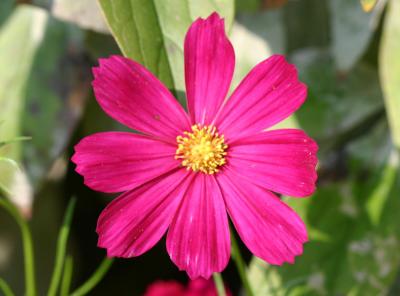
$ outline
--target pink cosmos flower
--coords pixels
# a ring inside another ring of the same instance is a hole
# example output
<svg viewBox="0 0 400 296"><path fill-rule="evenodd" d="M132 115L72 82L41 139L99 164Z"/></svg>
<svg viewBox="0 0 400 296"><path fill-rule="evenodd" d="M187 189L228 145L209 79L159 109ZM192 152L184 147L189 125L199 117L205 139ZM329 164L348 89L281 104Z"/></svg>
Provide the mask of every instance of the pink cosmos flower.
<svg viewBox="0 0 400 296"><path fill-rule="evenodd" d="M84 176L85 184L95 190L106 192L125 192L109 204L99 217L97 228L99 246L106 249L109 257L134 257L142 254L154 246L167 231L167 251L175 264L192 278L200 277L209 278L212 273L223 271L230 257L230 236L228 215L244 243L252 253L271 264L280 265L286 262L294 263L294 257L301 254L307 238L305 226L299 216L280 200L273 192L300 197L309 196L315 189L317 144L301 130L293 129L267 130L296 111L306 99L307 87L299 81L295 67L285 61L283 56L275 55L256 65L226 100L234 69L235 59L233 47L225 35L223 20L215 13L206 19L199 19L192 24L185 38L184 53L188 114L178 103L166 87L151 73L139 64L129 59L118 56L100 60L100 65L93 70L94 76L93 87L98 102L107 114L121 123L142 133L112 132L99 133L84 138L76 147L72 160L77 166L76 171Z"/></svg>
<svg viewBox="0 0 400 296"><path fill-rule="evenodd" d="M218 296L218 294L214 282L211 280L207 280L200 278L193 280L189 281L187 287L180 283L176 281L157 281L148 286L144 296ZM225 291L227 296L231 296L232 294L229 289L225 286Z"/></svg>
<svg viewBox="0 0 400 296"><path fill-rule="evenodd" d="M157 281L148 286L145 293L144 292L144 296L186 296L186 291L184 285L176 281Z"/></svg>

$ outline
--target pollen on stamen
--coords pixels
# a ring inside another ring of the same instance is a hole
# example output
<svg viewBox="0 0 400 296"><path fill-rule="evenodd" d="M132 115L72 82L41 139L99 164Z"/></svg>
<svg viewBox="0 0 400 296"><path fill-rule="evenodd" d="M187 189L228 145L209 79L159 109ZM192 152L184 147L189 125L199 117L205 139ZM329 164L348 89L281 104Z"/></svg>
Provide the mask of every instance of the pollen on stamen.
<svg viewBox="0 0 400 296"><path fill-rule="evenodd" d="M183 132L184 136L178 136L177 141L178 147L176 151L175 159L181 159L183 166L196 172L202 172L208 174L214 174L219 171L219 167L223 166L226 162L225 156L228 155L226 151L228 147L224 140L224 136L219 134L214 126L201 126L200 124L196 124L191 127L192 132Z"/></svg>

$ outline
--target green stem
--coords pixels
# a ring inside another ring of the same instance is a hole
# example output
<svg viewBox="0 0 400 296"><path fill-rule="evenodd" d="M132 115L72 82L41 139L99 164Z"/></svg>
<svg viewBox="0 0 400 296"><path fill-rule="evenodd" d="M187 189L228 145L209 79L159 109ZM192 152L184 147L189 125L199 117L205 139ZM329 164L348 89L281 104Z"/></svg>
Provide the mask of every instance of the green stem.
<svg viewBox="0 0 400 296"><path fill-rule="evenodd" d="M76 202L76 198L71 198L68 205L64 218L63 224L59 233L57 245L55 264L53 273L48 293L48 296L55 296L57 292L61 278L64 262L70 228L71 223Z"/></svg>
<svg viewBox="0 0 400 296"><path fill-rule="evenodd" d="M103 278L111 266L113 262L113 259L107 258L105 258L94 273L93 274L83 285L74 291L71 295L72 296L81 296L85 295L95 287Z"/></svg>
<svg viewBox="0 0 400 296"><path fill-rule="evenodd" d="M0 291L2 291L4 295L5 296L14 296L14 294L11 289L9 285L8 285L6 281L1 278L0 279Z"/></svg>
<svg viewBox="0 0 400 296"><path fill-rule="evenodd" d="M226 296L226 294L224 284L222 277L220 273L213 273L213 277L215 285L217 290L218 296Z"/></svg>
<svg viewBox="0 0 400 296"><path fill-rule="evenodd" d="M60 296L68 296L71 282L72 277L73 265L73 260L72 256L68 256L65 261L64 267L63 276L61 284L60 292Z"/></svg>
<svg viewBox="0 0 400 296"><path fill-rule="evenodd" d="M234 233L231 234L232 248L232 257L235 263L244 288L247 296L254 296L254 294L251 288L251 286L248 280L246 270L246 266L244 261L241 255L238 244L234 235Z"/></svg>
<svg viewBox="0 0 400 296"><path fill-rule="evenodd" d="M36 296L35 278L34 255L32 237L28 224L21 216L18 209L9 201L5 198L0 198L0 206L4 207L16 221L19 226L21 233L22 237L24 258L25 272L25 282L26 296Z"/></svg>

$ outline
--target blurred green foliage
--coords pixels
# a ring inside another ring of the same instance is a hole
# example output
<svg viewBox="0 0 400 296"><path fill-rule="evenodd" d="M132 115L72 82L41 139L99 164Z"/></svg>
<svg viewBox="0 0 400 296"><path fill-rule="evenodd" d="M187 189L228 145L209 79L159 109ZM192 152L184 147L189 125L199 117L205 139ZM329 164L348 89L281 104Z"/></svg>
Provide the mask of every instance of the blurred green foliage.
<svg viewBox="0 0 400 296"><path fill-rule="evenodd" d="M76 138L95 131L122 129L120 125L107 118L96 104L90 89L90 67L96 64L99 57L122 53L144 64L175 92L182 104L184 100L183 43L185 32L192 21L215 10L226 18L226 27L236 51L236 68L233 85L237 84L253 66L273 53L284 53L298 68L300 78L308 85L309 95L304 107L279 126L302 128L319 142L319 181L317 193L307 199L283 198L305 219L310 235L310 241L294 265L272 268L254 257L250 262L248 273L256 295L374 295L399 294L400 248L400 223L397 214L400 210L399 150L400 144L400 3L396 0L300 0L296 1L260 0L208 0L204 1L182 0L149 1L99 0L100 7L93 0L72 1L60 0L32 0L30 5L18 5L12 0L1 0L0 8L0 143L22 136L32 137L31 141L0 145L0 181L17 203L23 191L16 175L15 161L21 167L33 195L26 198L31 202L41 194L48 203L51 194L51 203L39 205L39 211L34 209L33 215L47 215L40 207L52 212L46 217L41 217L37 223L38 237L48 222L61 223L60 209L64 207L61 197L80 190L71 179L72 172L67 173L68 159ZM54 249L54 244L40 250L43 274L52 269L52 261L46 258ZM19 267L4 275L17 288ZM56 241L56 226L51 226L45 233L44 241ZM4 224L0 215L0 249L7 248L1 237L13 238L1 229ZM144 284L139 281L126 283L137 293L143 292ZM12 261L0 257L0 271L6 270ZM225 277L227 285L238 286L231 277ZM114 276L108 283L109 287L118 286ZM98 289L95 295L107 295L107 290ZM59 185L48 189L55 178ZM85 265L83 257L76 265ZM91 209L81 209L89 217L88 213ZM101 195L94 195L101 201Z"/></svg>

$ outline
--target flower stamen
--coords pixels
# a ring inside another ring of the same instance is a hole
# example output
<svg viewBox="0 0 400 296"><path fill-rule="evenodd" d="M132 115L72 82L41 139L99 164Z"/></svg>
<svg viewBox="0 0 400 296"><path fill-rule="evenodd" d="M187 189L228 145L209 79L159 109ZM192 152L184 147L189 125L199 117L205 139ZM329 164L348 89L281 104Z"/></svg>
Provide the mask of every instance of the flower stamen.
<svg viewBox="0 0 400 296"><path fill-rule="evenodd" d="M191 169L196 172L202 172L208 174L213 174L219 172L218 168L226 163L225 157L227 153L226 150L229 146L225 143L224 136L219 134L214 126L201 126L200 124L196 124L191 127L192 132L184 132L184 136L178 136L177 139L178 147L176 151L175 159L182 159L182 165L189 169Z"/></svg>

